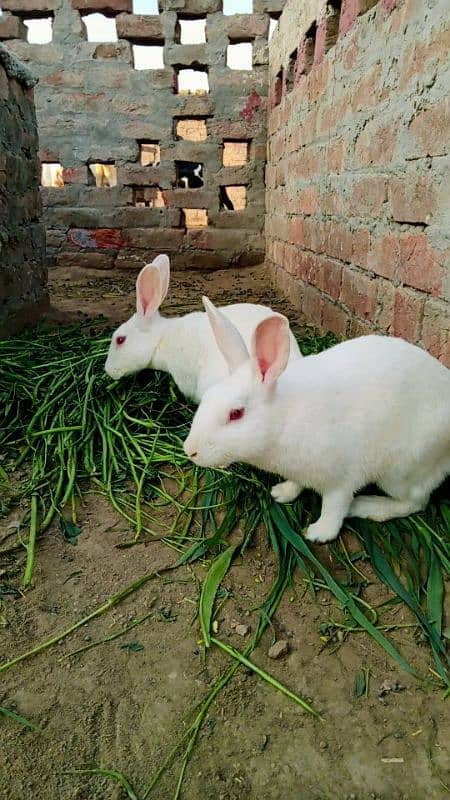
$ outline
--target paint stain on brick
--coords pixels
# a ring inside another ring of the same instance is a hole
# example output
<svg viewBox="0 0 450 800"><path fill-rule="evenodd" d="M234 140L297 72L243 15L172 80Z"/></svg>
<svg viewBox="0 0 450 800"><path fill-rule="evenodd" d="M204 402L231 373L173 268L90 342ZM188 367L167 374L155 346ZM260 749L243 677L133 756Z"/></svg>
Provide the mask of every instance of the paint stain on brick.
<svg viewBox="0 0 450 800"><path fill-rule="evenodd" d="M118 250L125 246L125 241L123 238L121 230L115 229L97 229L93 230L77 229L71 229L68 234L68 240L71 245L77 248L84 249L97 249Z"/></svg>
<svg viewBox="0 0 450 800"><path fill-rule="evenodd" d="M255 114L258 110L263 110L264 102L260 95L254 90L249 96L246 104L244 108L240 111L239 116L249 122L252 122Z"/></svg>

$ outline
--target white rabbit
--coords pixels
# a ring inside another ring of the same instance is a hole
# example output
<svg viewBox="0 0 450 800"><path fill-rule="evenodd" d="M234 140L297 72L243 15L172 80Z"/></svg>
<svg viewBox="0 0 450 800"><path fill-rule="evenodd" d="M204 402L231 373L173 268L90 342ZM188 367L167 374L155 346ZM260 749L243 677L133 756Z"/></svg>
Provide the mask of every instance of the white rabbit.
<svg viewBox="0 0 450 800"><path fill-rule="evenodd" d="M198 404L208 388L229 374L227 362L218 348L205 312L193 312L181 317L167 318L160 315L159 308L169 290L170 264L168 255L159 255L153 262L142 269L136 281L136 313L114 332L105 365L106 373L115 380L149 367L170 373L181 392ZM269 307L247 303L240 303L223 307L222 312L238 329L244 341L249 345L253 331L259 322L274 313ZM273 487L273 496L287 503L297 495L301 489L288 481ZM289 332L291 361L302 357L293 334Z"/></svg>
<svg viewBox="0 0 450 800"><path fill-rule="evenodd" d="M411 514L425 508L430 494L450 472L450 371L426 352L398 338L366 336L339 344L319 354L288 364L289 348L288 321L280 315L267 318L257 325L252 341L251 356L238 332L205 297L204 304L219 346L233 371L231 375L207 391L196 413L184 447L186 454L199 466L225 467L238 460L281 475L300 486L316 490L322 497L322 511L318 521L309 526L306 536L311 541L325 542L336 538L345 517L359 517L382 521ZM376 483L388 496L353 495L369 483Z"/></svg>
<svg viewBox="0 0 450 800"><path fill-rule="evenodd" d="M167 255L159 255L153 262L142 269L136 281L136 313L126 322L119 326L113 334L105 366L106 372L115 380L149 367L170 373L181 392L198 404L206 389L229 374L227 362L218 348L206 315L203 311L190 313L181 317L166 318L160 315L159 308L168 293L170 274L170 263ZM224 315L234 323L246 343L250 344L251 336L256 326L260 321L274 313L270 307L247 303L238 303L221 308ZM291 350L290 360L300 358L301 354L294 336L290 332Z"/></svg>

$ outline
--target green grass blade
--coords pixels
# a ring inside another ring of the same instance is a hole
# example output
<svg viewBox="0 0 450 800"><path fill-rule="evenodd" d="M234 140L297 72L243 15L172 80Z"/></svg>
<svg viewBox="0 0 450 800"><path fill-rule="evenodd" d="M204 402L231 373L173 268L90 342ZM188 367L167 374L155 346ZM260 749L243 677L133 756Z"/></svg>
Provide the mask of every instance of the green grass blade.
<svg viewBox="0 0 450 800"><path fill-rule="evenodd" d="M213 607L216 594L221 582L228 570L233 556L236 549L236 545L232 545L219 555L213 562L203 583L200 597L199 610L200 625L205 646L209 647L211 643L211 635L210 630Z"/></svg>
<svg viewBox="0 0 450 800"><path fill-rule="evenodd" d="M432 551L427 581L427 609L430 624L434 626L440 639L442 635L443 603L444 597L444 585L438 559Z"/></svg>
<svg viewBox="0 0 450 800"><path fill-rule="evenodd" d="M10 718L19 724L35 732L42 732L39 727L22 716L18 714L7 708L0 706L0 714L9 718Z"/></svg>
<svg viewBox="0 0 450 800"><path fill-rule="evenodd" d="M284 694L287 697L292 700L311 715L322 719L317 711L305 700L301 697L293 692L268 673L256 665L247 658L239 651L212 636L210 641L222 650L245 666L253 671L267 683Z"/></svg>
<svg viewBox="0 0 450 800"><path fill-rule="evenodd" d="M65 774L86 774L97 775L102 777L106 777L112 780L126 792L126 796L131 800L140 800L127 778L119 771L111 769L112 770L101 768L93 767L91 768L82 768L71 770Z"/></svg>
<svg viewBox="0 0 450 800"><path fill-rule="evenodd" d="M367 631L378 644L408 673L417 676L416 671L387 638L372 624L358 607L351 597L331 575L319 559L317 559L306 543L304 539L292 529L283 513L277 504L273 504L270 509L270 513L276 525L294 548L310 561L322 576L334 595L348 611L356 622Z"/></svg>

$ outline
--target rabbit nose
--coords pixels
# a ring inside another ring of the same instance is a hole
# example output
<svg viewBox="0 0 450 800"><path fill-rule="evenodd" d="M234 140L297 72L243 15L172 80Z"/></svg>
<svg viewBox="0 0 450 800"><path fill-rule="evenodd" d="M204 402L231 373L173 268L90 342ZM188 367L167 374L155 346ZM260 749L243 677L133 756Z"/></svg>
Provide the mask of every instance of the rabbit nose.
<svg viewBox="0 0 450 800"><path fill-rule="evenodd" d="M192 459L193 458L197 456L198 454L196 450L195 452L187 453L188 457Z"/></svg>

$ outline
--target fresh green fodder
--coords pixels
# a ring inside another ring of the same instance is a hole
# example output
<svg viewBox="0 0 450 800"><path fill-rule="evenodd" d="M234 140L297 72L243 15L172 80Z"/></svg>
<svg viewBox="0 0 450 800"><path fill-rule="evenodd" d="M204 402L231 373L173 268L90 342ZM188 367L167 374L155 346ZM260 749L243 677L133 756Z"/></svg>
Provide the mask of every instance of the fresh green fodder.
<svg viewBox="0 0 450 800"><path fill-rule="evenodd" d="M188 461L182 449L194 408L178 393L168 375L152 371L111 384L103 369L108 339L101 336L93 323L56 329L37 328L0 342L0 492L0 513L6 518L14 508L20 507L24 524L8 530L0 544L0 556L23 563L23 587L32 585L40 538L57 518L66 540L75 540L80 532L77 523L77 500L88 492L101 492L132 529L131 537L118 546L131 547L139 541L163 538L175 553L168 570L199 559L213 559L202 589L199 606L199 620L205 647L216 646L232 658L232 664L220 677L194 715L194 720L140 795L145 800L177 756L181 761L174 797L180 794L183 777L200 729L213 700L243 662L254 670L250 658L295 572L308 591L329 591L337 601L343 618L326 622L326 630L337 629L343 637L365 632L406 671L416 676L418 670L408 662L388 635L403 625L388 624L381 617L395 603L403 603L411 612L418 638L429 645L433 660L431 679L450 692L444 613L445 586L450 570L450 505L448 485L439 491L425 514L381 524L353 520L351 526L359 547L351 551L345 536L325 548L312 548L301 535L305 526L318 515L318 497L307 491L294 503L283 507L273 502L269 492L272 479L240 464L227 471L199 470ZM260 611L258 630L242 654L211 633L218 590L236 555L243 555L256 530L264 527L278 562L278 576ZM146 585L162 571L141 576L61 633L0 665L0 672L46 650ZM374 578L367 575L368 566L392 594L389 602L374 608L363 595ZM299 337L304 354L316 352L335 343L333 337ZM137 796L128 780L115 769L85 768L113 779L132 797ZM288 695L312 715L316 713L308 703L265 673L261 677ZM161 536L161 511L171 509L170 522ZM238 527L242 534L240 542L229 541ZM345 573L345 578L336 578L336 571Z"/></svg>

